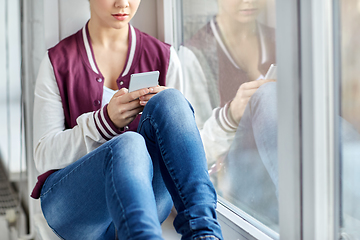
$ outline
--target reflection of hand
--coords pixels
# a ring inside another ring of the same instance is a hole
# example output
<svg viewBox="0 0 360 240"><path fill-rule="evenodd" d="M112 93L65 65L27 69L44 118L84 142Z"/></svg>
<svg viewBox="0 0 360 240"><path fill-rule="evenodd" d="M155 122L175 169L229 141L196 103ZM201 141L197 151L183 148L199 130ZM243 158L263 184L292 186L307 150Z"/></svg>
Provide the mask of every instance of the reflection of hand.
<svg viewBox="0 0 360 240"><path fill-rule="evenodd" d="M156 94L168 88L169 87L159 86L159 85L155 87L150 87L149 90L149 94L145 95L140 97L140 105L145 106L148 101Z"/></svg>
<svg viewBox="0 0 360 240"><path fill-rule="evenodd" d="M107 107L108 114L111 120L118 128L122 128L132 122L136 117L143 109L143 105L141 104L141 100L138 99L150 92L149 89L142 89L135 91L129 93L127 88L121 88L118 92L114 94Z"/></svg>
<svg viewBox="0 0 360 240"><path fill-rule="evenodd" d="M252 96L260 86L268 82L275 82L275 80L269 79L261 79L263 80L258 80L244 83L240 86L233 100L231 101L229 109L229 113L232 118L237 122L235 123L239 123L242 116L244 112L248 102Z"/></svg>

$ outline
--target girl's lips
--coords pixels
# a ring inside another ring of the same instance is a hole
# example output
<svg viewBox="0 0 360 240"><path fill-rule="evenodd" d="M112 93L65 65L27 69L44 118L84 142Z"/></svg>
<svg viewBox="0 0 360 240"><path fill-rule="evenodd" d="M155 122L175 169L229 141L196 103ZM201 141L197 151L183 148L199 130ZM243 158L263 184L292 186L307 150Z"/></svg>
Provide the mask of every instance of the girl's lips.
<svg viewBox="0 0 360 240"><path fill-rule="evenodd" d="M250 9L246 9L240 10L241 13L245 15L252 15L256 13L257 13L258 9L257 8L254 8Z"/></svg>
<svg viewBox="0 0 360 240"><path fill-rule="evenodd" d="M127 14L112 14L112 16L116 19L120 21L122 21L128 18L129 15Z"/></svg>

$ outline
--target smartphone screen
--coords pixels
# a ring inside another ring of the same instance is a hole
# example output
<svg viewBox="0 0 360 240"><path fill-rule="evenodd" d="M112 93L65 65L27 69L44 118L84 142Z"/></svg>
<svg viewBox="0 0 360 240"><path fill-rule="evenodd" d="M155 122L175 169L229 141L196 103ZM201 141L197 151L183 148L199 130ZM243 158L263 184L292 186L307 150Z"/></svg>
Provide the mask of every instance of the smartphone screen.
<svg viewBox="0 0 360 240"><path fill-rule="evenodd" d="M132 74L130 80L129 88L129 92L135 91L140 89L145 88L154 87L158 85L159 71L150 71L152 72L147 72Z"/></svg>

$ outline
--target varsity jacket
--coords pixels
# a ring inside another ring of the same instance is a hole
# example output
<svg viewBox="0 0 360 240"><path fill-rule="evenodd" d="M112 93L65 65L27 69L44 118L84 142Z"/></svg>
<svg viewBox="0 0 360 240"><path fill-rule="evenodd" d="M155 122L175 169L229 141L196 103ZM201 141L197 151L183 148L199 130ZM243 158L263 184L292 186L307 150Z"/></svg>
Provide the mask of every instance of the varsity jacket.
<svg viewBox="0 0 360 240"><path fill-rule="evenodd" d="M32 193L32 197L36 198L40 197L41 188L47 177L57 170L67 166L98 147L115 136L127 131L136 131L141 115L137 116L135 120L122 129L118 129L111 121L107 112L107 104L102 107L103 84L104 78L98 68L95 59L87 26L60 42L48 51L41 64L38 75L35 88L33 129L34 135L34 158L36 167L40 174L38 181ZM129 47L125 67L116 82L119 89L129 87L130 74L157 70L160 72L159 85L174 87L181 90L181 65L174 49L170 46L140 31L129 24Z"/></svg>

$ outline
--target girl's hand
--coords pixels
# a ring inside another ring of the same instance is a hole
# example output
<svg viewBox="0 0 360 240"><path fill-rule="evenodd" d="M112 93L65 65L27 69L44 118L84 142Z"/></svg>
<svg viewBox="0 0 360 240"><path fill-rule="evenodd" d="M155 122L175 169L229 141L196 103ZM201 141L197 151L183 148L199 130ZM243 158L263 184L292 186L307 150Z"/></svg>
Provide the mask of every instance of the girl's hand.
<svg viewBox="0 0 360 240"><path fill-rule="evenodd" d="M240 86L233 100L231 101L229 109L229 113L233 119L234 120L239 124L240 120L244 113L246 107L251 97L256 91L260 86L268 82L275 82L275 80L269 79L261 79L263 80L258 80L244 83Z"/></svg>
<svg viewBox="0 0 360 240"><path fill-rule="evenodd" d="M141 101L140 98L148 94L151 91L148 89L142 89L135 91L129 93L127 88L123 88L116 92L110 101L107 107L108 114L111 120L118 128L122 128L131 123L142 110L144 105L140 104Z"/></svg>
<svg viewBox="0 0 360 240"><path fill-rule="evenodd" d="M141 106L145 106L150 99L156 94L166 89L168 89L168 87L163 86L159 86L159 85L155 87L150 87L149 90L149 94L145 95L140 97L140 104Z"/></svg>

